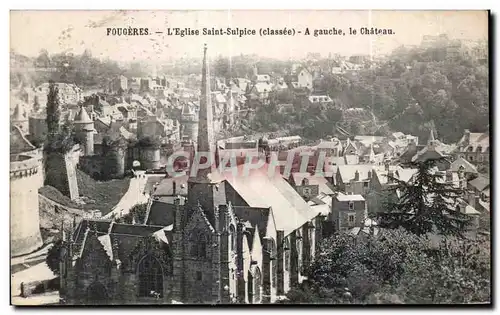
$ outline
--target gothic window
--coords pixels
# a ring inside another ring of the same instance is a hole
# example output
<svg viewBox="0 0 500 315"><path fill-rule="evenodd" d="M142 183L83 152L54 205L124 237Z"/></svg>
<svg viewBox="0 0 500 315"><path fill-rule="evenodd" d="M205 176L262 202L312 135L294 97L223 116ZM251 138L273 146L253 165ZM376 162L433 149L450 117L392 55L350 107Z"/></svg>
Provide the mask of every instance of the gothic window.
<svg viewBox="0 0 500 315"><path fill-rule="evenodd" d="M290 265L290 249L291 251L289 239L287 237L284 242L284 249L283 247L284 255L284 267L286 271L289 271Z"/></svg>
<svg viewBox="0 0 500 315"><path fill-rule="evenodd" d="M194 232L191 237L190 242L191 249L189 254L193 257L204 258L206 258L206 253L207 239L206 235L202 232Z"/></svg>
<svg viewBox="0 0 500 315"><path fill-rule="evenodd" d="M107 291L104 285L98 282L93 282L87 289L87 304L90 304L103 305L107 299Z"/></svg>
<svg viewBox="0 0 500 315"><path fill-rule="evenodd" d="M141 259L138 265L139 291L139 297L158 297L158 298L163 296L163 272L162 267L158 260L151 255L147 255Z"/></svg>
<svg viewBox="0 0 500 315"><path fill-rule="evenodd" d="M235 229L233 225L230 225L229 230L229 241L230 251L234 252L235 250L236 252L236 233Z"/></svg>
<svg viewBox="0 0 500 315"><path fill-rule="evenodd" d="M262 280L261 273L259 268L256 268L254 272L253 279L253 291L254 289L253 296L253 304L257 304L261 303L262 297Z"/></svg>

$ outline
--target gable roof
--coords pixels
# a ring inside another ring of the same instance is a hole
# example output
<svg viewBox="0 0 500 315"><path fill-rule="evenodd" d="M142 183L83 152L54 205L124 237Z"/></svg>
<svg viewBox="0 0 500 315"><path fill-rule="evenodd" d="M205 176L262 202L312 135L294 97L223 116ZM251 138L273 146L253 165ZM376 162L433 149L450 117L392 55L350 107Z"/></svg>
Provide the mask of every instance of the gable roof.
<svg viewBox="0 0 500 315"><path fill-rule="evenodd" d="M319 193L323 193L329 195L334 193L327 184L328 181L327 181L325 177L317 175L313 175L309 173L303 173L297 172L292 174L292 177L294 182L296 186L300 186L302 185L302 181L303 179L307 179L309 183L308 185L318 185L319 187Z"/></svg>
<svg viewBox="0 0 500 315"><path fill-rule="evenodd" d="M464 172L469 173L478 173L478 172L477 168L465 159L461 157L460 157L451 163L450 167L451 171L456 172L458 172L460 168L460 166L463 166L464 168Z"/></svg>
<svg viewBox="0 0 500 315"><path fill-rule="evenodd" d="M489 177L487 177L481 174L478 174L480 175L476 178L468 182L468 184L475 188L479 191L483 191L484 190L488 187L490 186L490 181Z"/></svg>

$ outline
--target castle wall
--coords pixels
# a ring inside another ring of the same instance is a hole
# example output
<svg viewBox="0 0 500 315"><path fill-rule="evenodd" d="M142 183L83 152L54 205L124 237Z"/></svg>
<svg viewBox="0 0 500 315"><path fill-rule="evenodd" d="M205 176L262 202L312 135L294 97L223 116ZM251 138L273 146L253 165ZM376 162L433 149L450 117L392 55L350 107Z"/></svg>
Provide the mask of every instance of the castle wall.
<svg viewBox="0 0 500 315"><path fill-rule="evenodd" d="M69 197L73 200L79 198L79 194L76 173L76 165L78 164L79 156L79 147L75 146L75 148L70 152L64 155L56 153L52 153L46 156L45 180L45 184L52 186L60 191L60 192Z"/></svg>
<svg viewBox="0 0 500 315"><path fill-rule="evenodd" d="M10 211L11 255L16 256L26 254L31 252L42 246L42 240L40 231L39 220L38 190L41 186L42 180L42 171L39 159L30 157L19 156L19 160L10 162Z"/></svg>

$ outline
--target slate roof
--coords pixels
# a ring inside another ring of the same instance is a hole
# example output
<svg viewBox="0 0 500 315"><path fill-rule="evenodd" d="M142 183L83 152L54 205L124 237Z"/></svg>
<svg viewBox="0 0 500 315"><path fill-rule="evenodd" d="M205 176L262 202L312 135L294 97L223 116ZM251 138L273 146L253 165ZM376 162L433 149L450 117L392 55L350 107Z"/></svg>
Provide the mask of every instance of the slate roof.
<svg viewBox="0 0 500 315"><path fill-rule="evenodd" d="M351 179L354 179L357 170L359 174L359 181L368 180L368 172L374 170L377 172L385 172L385 166L365 164L360 164L358 165L339 165L337 172L339 172L343 182L346 183L350 182ZM389 170L393 171L400 170L402 167L390 165Z"/></svg>
<svg viewBox="0 0 500 315"><path fill-rule="evenodd" d="M309 183L309 185L318 185L319 187L319 193L329 194L333 194L334 193L329 187L327 184L327 181L325 177L317 175L312 175L309 173L303 173L297 172L292 174L293 180L296 186L302 186L302 181L303 179L307 179Z"/></svg>
<svg viewBox="0 0 500 315"><path fill-rule="evenodd" d="M486 188L490 186L490 180L489 178L485 176L480 174L478 177L468 182L469 185L475 188L479 191L483 191Z"/></svg>
<svg viewBox="0 0 500 315"><path fill-rule="evenodd" d="M18 126L11 125L10 138L10 154L18 154L27 152L32 151L36 149L24 136Z"/></svg>
<svg viewBox="0 0 500 315"><path fill-rule="evenodd" d="M465 159L461 157L459 157L459 158L452 162L450 166L450 169L454 172L458 172L461 165L462 166L464 167L464 172L469 173L478 173L478 172L477 168Z"/></svg>
<svg viewBox="0 0 500 315"><path fill-rule="evenodd" d="M229 185L238 193L248 206L258 208L272 208L276 226L276 229L285 231L285 235L287 235L313 218L317 215L285 179L277 172L273 176L269 176L267 170L268 164L256 170L250 170L249 176L244 176L242 166L238 167L238 172L239 176L233 176L229 171L226 176L226 183Z"/></svg>

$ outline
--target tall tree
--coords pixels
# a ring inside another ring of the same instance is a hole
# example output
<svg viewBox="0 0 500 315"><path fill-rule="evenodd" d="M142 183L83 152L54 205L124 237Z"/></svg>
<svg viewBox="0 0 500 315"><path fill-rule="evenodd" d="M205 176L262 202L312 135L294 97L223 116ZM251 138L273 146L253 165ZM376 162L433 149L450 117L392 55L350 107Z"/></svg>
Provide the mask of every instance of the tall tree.
<svg viewBox="0 0 500 315"><path fill-rule="evenodd" d="M60 128L60 105L58 92L58 88L53 81L49 81L49 90L47 100L47 106L46 110L47 110L46 120L48 131L48 138L49 142L54 140L54 139L59 132Z"/></svg>
<svg viewBox="0 0 500 315"><path fill-rule="evenodd" d="M388 180L396 183L387 189L389 194L400 194L399 198L388 198L386 203L384 212L380 212L375 215L377 218L381 227L390 228L397 228L401 227L417 235L422 235L431 232L437 232L441 234L462 236L469 222L468 216L458 211L457 206L458 199L464 194L463 189L454 187L454 183L446 182L443 175L435 171L435 166L444 159L430 159L424 162L419 162L409 163L409 167L419 170L409 182L402 181L392 176L388 175Z"/></svg>

